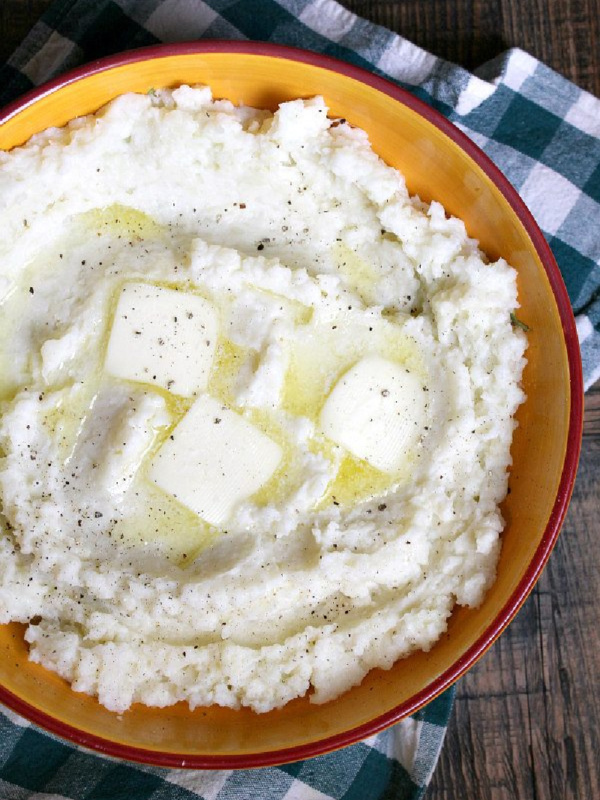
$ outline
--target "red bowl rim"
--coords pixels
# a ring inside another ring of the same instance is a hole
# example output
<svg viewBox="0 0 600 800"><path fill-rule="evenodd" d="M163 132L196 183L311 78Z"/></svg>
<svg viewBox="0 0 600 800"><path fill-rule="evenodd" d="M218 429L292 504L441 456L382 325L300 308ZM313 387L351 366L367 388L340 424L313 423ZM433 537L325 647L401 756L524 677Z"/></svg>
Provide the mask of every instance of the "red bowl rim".
<svg viewBox="0 0 600 800"><path fill-rule="evenodd" d="M296 61L339 73L368 85L410 108L439 129L463 149L499 188L528 233L544 267L556 301L565 339L570 375L571 403L565 460L556 499L541 541L527 571L494 621L471 647L448 669L412 698L368 722L345 732L299 746L261 753L236 754L224 756L165 753L118 743L75 728L42 712L0 686L0 702L45 729L76 744L116 758L166 767L198 769L241 769L281 764L321 755L352 744L376 734L426 705L461 677L488 649L512 620L528 596L548 560L564 520L573 489L581 446L583 422L583 390L581 357L571 304L559 269L550 248L537 224L515 189L485 153L465 134L439 112L397 85L364 69L332 57L293 47L261 42L211 40L159 45L132 50L96 60L62 75L32 90L0 110L0 126L33 103L67 85L100 72L136 62L179 55L210 53L246 54Z"/></svg>

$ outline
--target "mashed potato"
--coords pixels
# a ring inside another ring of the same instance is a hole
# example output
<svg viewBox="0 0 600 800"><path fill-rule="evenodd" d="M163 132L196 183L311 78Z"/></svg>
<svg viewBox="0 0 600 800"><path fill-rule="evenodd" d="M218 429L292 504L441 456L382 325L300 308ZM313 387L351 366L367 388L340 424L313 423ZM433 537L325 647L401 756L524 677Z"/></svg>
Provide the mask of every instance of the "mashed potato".
<svg viewBox="0 0 600 800"><path fill-rule="evenodd" d="M409 197L402 176L375 156L364 133L329 117L321 99L284 103L275 114L213 100L207 87L122 96L97 114L36 136L25 146L0 155L1 454L0 622L23 621L32 658L117 712L137 702L161 707L179 701L268 711L310 691L311 701L323 703L361 681L367 672L432 645L444 631L454 604L477 605L494 579L503 522L498 507L506 492L514 411L525 397L519 387L526 336L510 324L517 302L515 271L502 260L489 264L458 219L448 218L440 205Z"/></svg>

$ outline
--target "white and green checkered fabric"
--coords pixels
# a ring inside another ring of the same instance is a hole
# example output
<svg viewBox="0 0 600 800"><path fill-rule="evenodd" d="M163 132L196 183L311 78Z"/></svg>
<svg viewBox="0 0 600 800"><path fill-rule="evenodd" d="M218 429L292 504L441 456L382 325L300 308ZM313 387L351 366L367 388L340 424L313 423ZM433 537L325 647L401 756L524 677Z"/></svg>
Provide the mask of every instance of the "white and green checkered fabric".
<svg viewBox="0 0 600 800"><path fill-rule="evenodd" d="M432 775L443 741L454 697L452 688L420 711L389 729L363 742L333 753L281 766L239 771L195 771L154 767L116 761L73 746L39 729L7 710L0 714L0 800L199 800L366 800L415 800L422 797Z"/></svg>
<svg viewBox="0 0 600 800"><path fill-rule="evenodd" d="M389 31L358 18L332 0L57 0L0 72L0 106L71 67L119 51L157 43L200 39L253 39L301 47L343 59L394 80L440 111L470 136L498 165L524 198L547 237L561 269L576 314L587 387L600 376L600 102L520 50L512 50L480 68L475 75L435 57ZM414 800L423 796L437 760L454 698L451 689L410 718L364 742L321 757L275 768L232 772L171 770L121 763L78 749L40 730L7 711L0 713L0 800L245 800Z"/></svg>

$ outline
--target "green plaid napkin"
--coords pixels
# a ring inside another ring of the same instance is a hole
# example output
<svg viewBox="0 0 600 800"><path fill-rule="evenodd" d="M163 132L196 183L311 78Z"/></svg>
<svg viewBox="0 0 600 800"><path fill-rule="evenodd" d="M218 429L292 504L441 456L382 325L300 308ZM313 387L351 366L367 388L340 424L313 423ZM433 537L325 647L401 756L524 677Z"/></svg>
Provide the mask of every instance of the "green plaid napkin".
<svg viewBox="0 0 600 800"><path fill-rule="evenodd" d="M600 375L600 102L519 49L512 50L480 68L475 75L435 57L389 31L357 17L332 0L57 0L5 65L0 68L0 106L71 67L111 53L145 45L202 38L254 39L297 46L334 56L394 80L442 112L472 138L501 168L526 201L549 241L561 269L576 314L587 387ZM416 714L365 742L304 762L250 771L200 771L170 770L122 763L76 748L44 732L9 711L0 712L0 800L270 800L415 800L423 796L438 758L453 700L451 689Z"/></svg>

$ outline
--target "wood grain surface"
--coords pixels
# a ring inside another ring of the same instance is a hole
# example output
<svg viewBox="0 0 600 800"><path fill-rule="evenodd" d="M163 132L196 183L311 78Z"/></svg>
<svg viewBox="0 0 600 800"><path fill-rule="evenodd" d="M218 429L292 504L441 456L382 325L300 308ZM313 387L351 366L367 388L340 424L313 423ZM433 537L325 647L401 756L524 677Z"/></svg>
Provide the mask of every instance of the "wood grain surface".
<svg viewBox="0 0 600 800"><path fill-rule="evenodd" d="M456 704L438 766L425 800L600 800L600 497L600 382L586 396L586 414L581 462L572 502L559 542L540 581L513 623L484 657L458 684ZM510 47L522 47L588 91L600 95L600 0L344 0L343 5L373 21L390 28L437 55L473 69ZM0 62L7 58L51 0L0 0Z"/></svg>
<svg viewBox="0 0 600 800"><path fill-rule="evenodd" d="M342 0L342 5L371 20L396 31L406 38L438 56L472 70L509 48L518 47L526 50L588 91L600 96L600 0L395 0Z"/></svg>

